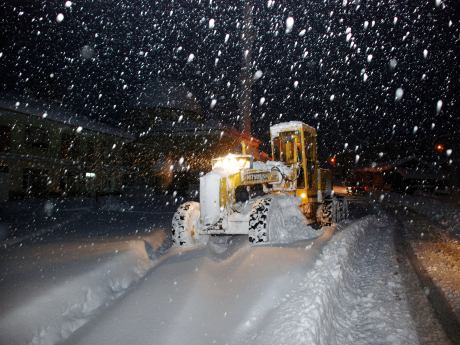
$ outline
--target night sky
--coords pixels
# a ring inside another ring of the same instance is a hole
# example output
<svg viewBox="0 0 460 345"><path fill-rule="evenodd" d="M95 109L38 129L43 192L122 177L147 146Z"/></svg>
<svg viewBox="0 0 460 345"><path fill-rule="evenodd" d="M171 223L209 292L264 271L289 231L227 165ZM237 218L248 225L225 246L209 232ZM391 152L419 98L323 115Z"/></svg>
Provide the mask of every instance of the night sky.
<svg viewBox="0 0 460 345"><path fill-rule="evenodd" d="M398 145L406 148L408 155L430 149L439 136L459 138L459 102L460 80L459 53L460 31L459 25L460 5L454 1L254 1L253 15L255 36L253 51L253 73L257 75L253 88L253 134L264 139L270 123L298 119L318 127L321 141L330 155L346 148L360 153ZM197 97L206 115L237 127L239 78L242 57L241 38L244 1L170 1L158 2L141 0L61 1L3 1L0 21L2 28L0 55L1 92L3 97L27 96L56 101L78 113L115 123L136 104L136 98L143 86L163 78L183 82ZM291 31L287 30L286 20L293 17L294 23ZM214 108L209 107L213 99L217 101Z"/></svg>

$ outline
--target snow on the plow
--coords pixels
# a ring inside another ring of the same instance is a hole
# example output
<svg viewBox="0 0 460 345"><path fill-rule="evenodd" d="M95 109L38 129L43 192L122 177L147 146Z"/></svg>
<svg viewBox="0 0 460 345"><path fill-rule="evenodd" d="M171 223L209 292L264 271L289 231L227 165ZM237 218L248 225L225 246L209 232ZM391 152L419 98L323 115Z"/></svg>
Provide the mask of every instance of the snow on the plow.
<svg viewBox="0 0 460 345"><path fill-rule="evenodd" d="M314 229L307 225L306 219L299 207L300 199L288 195L280 194L273 196L268 221L269 241L272 243L291 243L296 241L314 238L319 236L321 232Z"/></svg>

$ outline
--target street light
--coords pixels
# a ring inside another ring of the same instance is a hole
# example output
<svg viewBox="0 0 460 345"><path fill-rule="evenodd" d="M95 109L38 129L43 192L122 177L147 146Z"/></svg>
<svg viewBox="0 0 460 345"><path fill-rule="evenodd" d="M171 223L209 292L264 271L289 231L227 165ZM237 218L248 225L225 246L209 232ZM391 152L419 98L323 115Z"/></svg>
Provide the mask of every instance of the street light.
<svg viewBox="0 0 460 345"><path fill-rule="evenodd" d="M441 143L437 143L435 146L435 150L438 154L442 154L445 150L445 146Z"/></svg>

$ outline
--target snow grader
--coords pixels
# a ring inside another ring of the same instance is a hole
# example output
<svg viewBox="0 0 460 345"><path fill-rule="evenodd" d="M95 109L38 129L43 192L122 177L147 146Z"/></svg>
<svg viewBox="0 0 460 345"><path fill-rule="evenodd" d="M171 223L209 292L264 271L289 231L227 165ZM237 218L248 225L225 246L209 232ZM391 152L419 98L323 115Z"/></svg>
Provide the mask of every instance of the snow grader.
<svg viewBox="0 0 460 345"><path fill-rule="evenodd" d="M246 234L252 244L270 241L270 223L274 217L289 217L290 212L289 208L300 210L307 224L317 223L322 226L330 225L348 216L347 200L333 196L332 190L331 171L320 168L317 158L317 134L315 128L298 121L275 124L270 128L271 146L271 159L265 162L255 161L252 155L245 154L244 145L242 154L232 154L212 160L212 170L200 178L200 187L199 202L189 201L181 205L173 216L172 225L173 242L175 246L192 246L206 243L211 235L229 235ZM273 207L288 208L277 212L273 212ZM278 198L282 198L284 202L273 202Z"/></svg>

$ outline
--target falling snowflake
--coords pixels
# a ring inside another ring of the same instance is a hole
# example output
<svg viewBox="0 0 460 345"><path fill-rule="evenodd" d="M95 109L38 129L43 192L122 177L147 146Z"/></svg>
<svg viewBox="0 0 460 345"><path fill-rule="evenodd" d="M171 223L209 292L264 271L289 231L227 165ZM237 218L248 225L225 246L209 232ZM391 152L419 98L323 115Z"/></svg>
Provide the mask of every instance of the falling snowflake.
<svg viewBox="0 0 460 345"><path fill-rule="evenodd" d="M436 113L439 114L441 110L443 105L443 101L442 100L438 100L436 106Z"/></svg>
<svg viewBox="0 0 460 345"><path fill-rule="evenodd" d="M402 88L397 88L396 92L395 93L395 100L398 101L402 99L404 92Z"/></svg>
<svg viewBox="0 0 460 345"><path fill-rule="evenodd" d="M254 80L258 80L259 79L263 76L263 72L261 70L257 70L254 75L253 78Z"/></svg>
<svg viewBox="0 0 460 345"><path fill-rule="evenodd" d="M289 33L292 31L294 24L294 18L292 17L288 17L286 20L286 31L284 32Z"/></svg>
<svg viewBox="0 0 460 345"><path fill-rule="evenodd" d="M214 29L215 25L215 19L210 19L208 25L209 29Z"/></svg>
<svg viewBox="0 0 460 345"><path fill-rule="evenodd" d="M190 63L194 60L195 56L192 52L191 55L190 53L187 59L187 63Z"/></svg>

